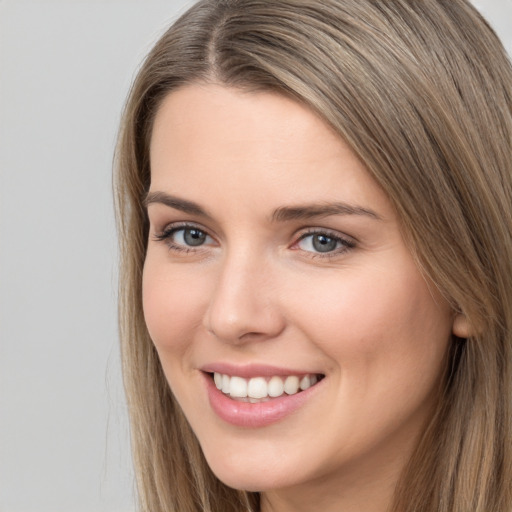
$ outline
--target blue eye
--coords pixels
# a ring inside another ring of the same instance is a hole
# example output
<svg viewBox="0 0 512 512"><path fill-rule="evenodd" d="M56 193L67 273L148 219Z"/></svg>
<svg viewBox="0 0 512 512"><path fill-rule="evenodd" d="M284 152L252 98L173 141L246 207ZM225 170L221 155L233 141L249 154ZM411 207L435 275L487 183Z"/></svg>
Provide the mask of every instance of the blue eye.
<svg viewBox="0 0 512 512"><path fill-rule="evenodd" d="M313 233L304 234L297 243L297 247L301 250L322 255L329 255L332 253L336 254L344 251L349 248L354 247L353 243L338 236L323 232L317 232Z"/></svg>
<svg viewBox="0 0 512 512"><path fill-rule="evenodd" d="M198 229L194 228L181 228L173 231L173 241L178 244L193 247L201 246L207 241L208 235L202 231Z"/></svg>
<svg viewBox="0 0 512 512"><path fill-rule="evenodd" d="M186 251L193 250L207 244L210 245L214 244L214 240L205 231L194 226L170 226L161 233L155 235L155 240L165 242L171 250L180 251Z"/></svg>

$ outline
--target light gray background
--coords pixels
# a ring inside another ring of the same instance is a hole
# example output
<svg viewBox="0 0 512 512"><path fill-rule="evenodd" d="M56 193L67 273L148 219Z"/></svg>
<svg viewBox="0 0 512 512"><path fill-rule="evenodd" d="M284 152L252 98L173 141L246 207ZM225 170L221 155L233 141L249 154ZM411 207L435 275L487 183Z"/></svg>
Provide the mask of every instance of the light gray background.
<svg viewBox="0 0 512 512"><path fill-rule="evenodd" d="M191 1L183 0L0 0L0 512L129 512L135 510L127 421L119 368L116 322L116 244L111 199L111 160L121 108L136 66L164 28ZM493 24L512 54L512 0L479 0L475 2Z"/></svg>

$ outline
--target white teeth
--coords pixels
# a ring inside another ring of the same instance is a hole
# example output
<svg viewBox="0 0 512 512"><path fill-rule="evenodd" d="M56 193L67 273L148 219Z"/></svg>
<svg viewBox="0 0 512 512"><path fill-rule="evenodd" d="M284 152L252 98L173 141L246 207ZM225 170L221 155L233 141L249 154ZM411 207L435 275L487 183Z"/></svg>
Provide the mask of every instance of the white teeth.
<svg viewBox="0 0 512 512"><path fill-rule="evenodd" d="M227 375L222 375L222 392L226 394L229 394L230 392L230 377Z"/></svg>
<svg viewBox="0 0 512 512"><path fill-rule="evenodd" d="M274 376L269 380L268 385L268 395L271 397L277 397L281 396L284 392L284 386L283 382L281 378L277 376Z"/></svg>
<svg viewBox="0 0 512 512"><path fill-rule="evenodd" d="M222 379L223 381L222 375L218 373L214 373L214 381L217 388L217 389L221 390L222 388Z"/></svg>
<svg viewBox="0 0 512 512"><path fill-rule="evenodd" d="M246 380L240 377L234 376L230 378L229 393L231 397L243 398L248 396L248 385Z"/></svg>
<svg viewBox="0 0 512 512"><path fill-rule="evenodd" d="M225 394L238 399L245 399L251 403L255 403L282 396L285 392L288 395L296 394L300 390L304 391L318 382L318 377L312 373L301 377L293 375L287 376L284 380L279 376L274 376L270 378L258 377L247 379L237 376L231 376L214 372L213 376L215 385L220 390Z"/></svg>
<svg viewBox="0 0 512 512"><path fill-rule="evenodd" d="M263 398L268 395L267 388L267 384L266 380L262 377L256 377L250 379L248 385L248 391L247 393L250 398Z"/></svg>
<svg viewBox="0 0 512 512"><path fill-rule="evenodd" d="M311 385L311 381L309 376L307 375L300 380L300 384L299 386L301 390L305 390L309 388Z"/></svg>
<svg viewBox="0 0 512 512"><path fill-rule="evenodd" d="M299 378L295 376L288 376L285 381L284 386L284 391L289 395L291 395L297 393L299 389Z"/></svg>

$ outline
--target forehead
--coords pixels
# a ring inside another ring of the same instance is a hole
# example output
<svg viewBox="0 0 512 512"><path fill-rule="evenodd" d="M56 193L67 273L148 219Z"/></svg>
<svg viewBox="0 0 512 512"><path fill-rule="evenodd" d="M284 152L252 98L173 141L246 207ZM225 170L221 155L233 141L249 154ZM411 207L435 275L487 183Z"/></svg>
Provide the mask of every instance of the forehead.
<svg viewBox="0 0 512 512"><path fill-rule="evenodd" d="M234 196L244 200L244 204L257 201L281 203L307 200L314 202L348 200L354 199L374 205L376 201L388 210L386 199L357 156L333 129L309 108L280 94L265 92L248 92L216 85L193 84L170 93L163 101L156 115L150 147L151 171L151 189L175 193L179 191L192 200L223 201Z"/></svg>
<svg viewBox="0 0 512 512"><path fill-rule="evenodd" d="M299 137L307 138L312 146L321 141L325 143L327 138L339 141L338 135L314 113L305 106L283 95L272 92L253 92L211 84L192 84L179 89L169 94L162 102L155 118L150 149L153 158L156 145L173 143L183 149L192 145L203 150L211 147L227 150L225 156L240 157L247 161L247 149L255 150L258 142L263 145L268 156L292 159L306 156L305 152L300 154L288 144L292 140Z"/></svg>

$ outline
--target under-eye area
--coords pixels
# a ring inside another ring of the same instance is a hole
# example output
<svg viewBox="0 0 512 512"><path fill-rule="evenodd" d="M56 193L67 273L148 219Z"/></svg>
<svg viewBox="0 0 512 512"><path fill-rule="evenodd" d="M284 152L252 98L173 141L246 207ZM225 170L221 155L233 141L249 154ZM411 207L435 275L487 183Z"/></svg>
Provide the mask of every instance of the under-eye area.
<svg viewBox="0 0 512 512"><path fill-rule="evenodd" d="M296 394L315 386L326 376L322 374L311 374L264 377L260 376L249 378L240 377L214 372L209 374L214 381L216 388L233 399L240 401L254 403L265 402L275 398Z"/></svg>

